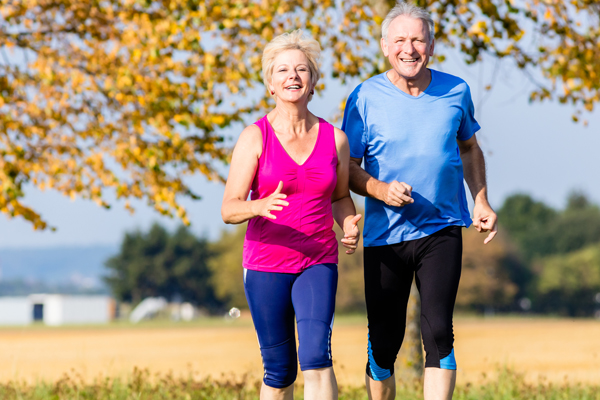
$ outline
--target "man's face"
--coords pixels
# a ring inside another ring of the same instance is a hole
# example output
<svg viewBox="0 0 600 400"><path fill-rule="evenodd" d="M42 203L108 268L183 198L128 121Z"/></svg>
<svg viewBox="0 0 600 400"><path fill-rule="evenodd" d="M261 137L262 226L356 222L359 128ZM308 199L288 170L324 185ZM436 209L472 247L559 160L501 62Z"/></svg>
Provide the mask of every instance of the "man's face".
<svg viewBox="0 0 600 400"><path fill-rule="evenodd" d="M433 54L434 45L433 40L428 44L429 35L426 23L421 19L404 16L399 16L392 21L389 27L387 38L382 38L381 45L384 54L389 60L393 68L397 74L407 80L418 80L426 75L426 69L429 59Z"/></svg>

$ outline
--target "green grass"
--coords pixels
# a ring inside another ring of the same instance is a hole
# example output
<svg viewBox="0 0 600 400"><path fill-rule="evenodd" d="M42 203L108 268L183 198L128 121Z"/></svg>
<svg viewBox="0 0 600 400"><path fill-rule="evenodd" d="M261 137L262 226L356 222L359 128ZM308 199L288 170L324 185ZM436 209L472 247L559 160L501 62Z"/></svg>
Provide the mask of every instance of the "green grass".
<svg viewBox="0 0 600 400"><path fill-rule="evenodd" d="M98 379L92 383L86 383L75 373L65 377L54 383L42 382L31 384L12 382L0 384L0 400L143 400L234 400L257 400L261 382L242 377L198 380L191 378L177 378L172 375L152 375L146 370L135 369L128 379ZM454 399L463 400L600 400L600 385L571 384L567 383L560 385L541 382L534 384L526 383L521 375L507 369L499 371L498 379L479 385L457 386ZM399 386L397 398L404 400L422 399L422 385L418 382ZM364 388L340 387L340 400L362 400L367 398ZM298 386L296 392L296 399L302 399L302 388Z"/></svg>

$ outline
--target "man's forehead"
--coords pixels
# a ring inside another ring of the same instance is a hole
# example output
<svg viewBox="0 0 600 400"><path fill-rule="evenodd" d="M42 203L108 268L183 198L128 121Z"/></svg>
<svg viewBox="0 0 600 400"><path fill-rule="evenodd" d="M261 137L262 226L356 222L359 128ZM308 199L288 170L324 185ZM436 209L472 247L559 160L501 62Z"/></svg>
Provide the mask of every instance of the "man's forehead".
<svg viewBox="0 0 600 400"><path fill-rule="evenodd" d="M391 36L411 34L420 33L427 34L427 27L425 23L422 19L418 18L414 18L406 15L402 15L397 17L390 23L389 28L389 35Z"/></svg>

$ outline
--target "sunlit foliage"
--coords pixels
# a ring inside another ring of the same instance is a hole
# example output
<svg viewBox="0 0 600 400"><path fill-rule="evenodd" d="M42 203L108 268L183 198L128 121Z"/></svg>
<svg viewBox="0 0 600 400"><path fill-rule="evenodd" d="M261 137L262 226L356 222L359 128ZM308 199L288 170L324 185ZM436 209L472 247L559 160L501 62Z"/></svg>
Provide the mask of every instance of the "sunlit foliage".
<svg viewBox="0 0 600 400"><path fill-rule="evenodd" d="M182 198L198 199L185 177L201 174L212 179L222 179L217 167L228 159L228 147L220 130L273 107L260 78L260 54L265 44L276 35L300 27L315 37L325 50L325 62L329 76L344 82L349 77L366 78L386 68L378 48L379 23L394 1L382 0L313 1L131 0L9 0L0 4L0 211L10 217L20 216L42 230L48 225L38 212L24 204L25 187L55 190L67 196L88 198L107 208L116 196L131 210L130 199L144 200L159 212L189 222ZM438 63L445 57L438 45L460 49L467 64L480 61L484 53L496 58L511 59L537 82L531 94L532 100L556 99L590 111L599 99L600 61L598 3L590 0L555 1L527 0L420 0L416 2L432 11L437 24Z"/></svg>

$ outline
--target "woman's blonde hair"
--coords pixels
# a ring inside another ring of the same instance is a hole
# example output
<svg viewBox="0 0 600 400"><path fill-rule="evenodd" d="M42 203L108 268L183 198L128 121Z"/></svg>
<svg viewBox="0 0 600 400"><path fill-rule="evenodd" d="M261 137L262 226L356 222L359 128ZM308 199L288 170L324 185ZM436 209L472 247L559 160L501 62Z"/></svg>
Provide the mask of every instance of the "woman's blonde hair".
<svg viewBox="0 0 600 400"><path fill-rule="evenodd" d="M319 61L321 50L319 43L315 40L304 36L302 31L299 29L291 32L282 34L276 37L268 43L263 52L262 61L263 81L268 91L269 84L272 78L275 58L281 53L288 50L299 50L303 52L308 61L308 65L311 76L311 82L314 88L320 77ZM308 98L309 102L312 98L312 93Z"/></svg>

